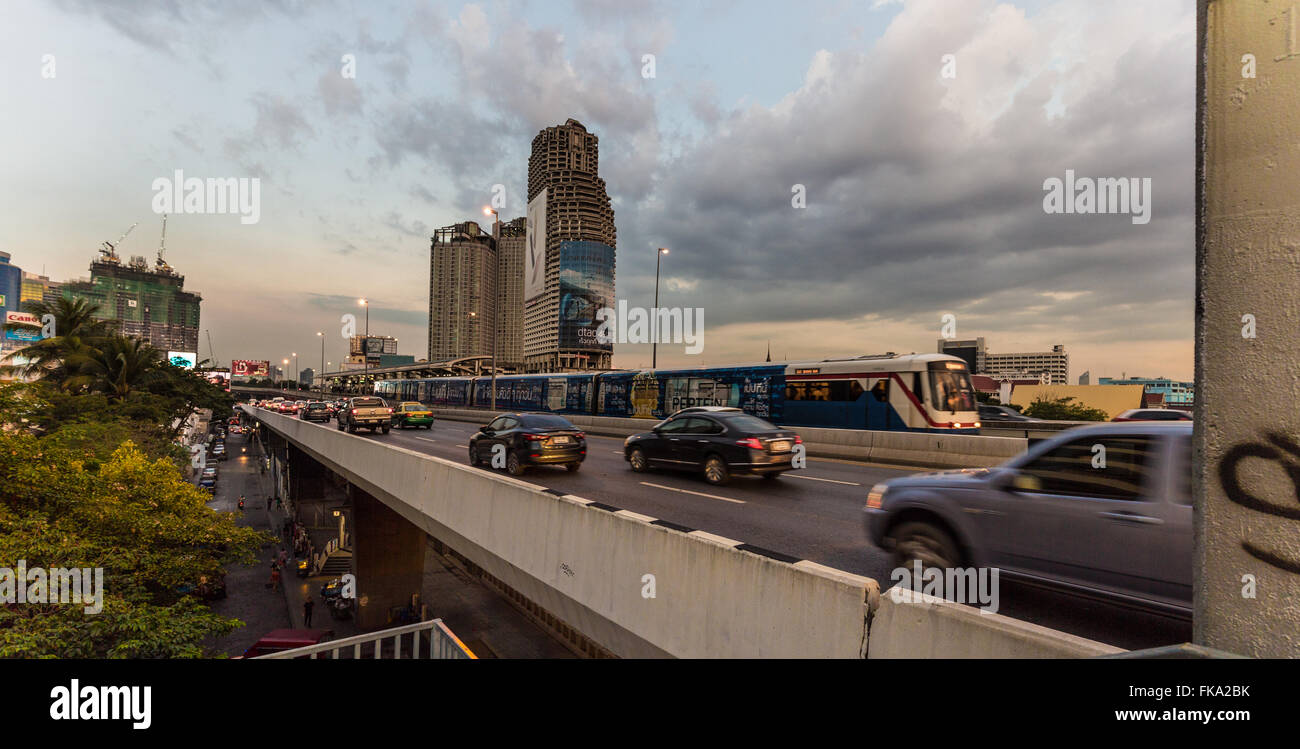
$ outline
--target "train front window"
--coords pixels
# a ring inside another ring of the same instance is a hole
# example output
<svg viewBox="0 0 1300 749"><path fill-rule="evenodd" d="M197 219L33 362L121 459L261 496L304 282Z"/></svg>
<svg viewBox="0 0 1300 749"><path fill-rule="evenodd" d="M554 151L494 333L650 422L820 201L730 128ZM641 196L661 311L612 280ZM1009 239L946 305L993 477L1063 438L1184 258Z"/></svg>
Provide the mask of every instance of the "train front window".
<svg viewBox="0 0 1300 749"><path fill-rule="evenodd" d="M968 373L964 370L939 370L930 372L932 391L934 395L934 407L951 412L968 411L976 411L976 401Z"/></svg>

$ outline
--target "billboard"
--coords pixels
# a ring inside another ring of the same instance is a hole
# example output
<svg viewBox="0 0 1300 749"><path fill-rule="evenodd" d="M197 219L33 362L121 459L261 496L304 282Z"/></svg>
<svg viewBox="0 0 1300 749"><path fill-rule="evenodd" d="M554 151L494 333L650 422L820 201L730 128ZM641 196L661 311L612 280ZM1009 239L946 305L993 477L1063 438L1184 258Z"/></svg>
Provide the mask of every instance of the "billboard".
<svg viewBox="0 0 1300 749"><path fill-rule="evenodd" d="M230 371L215 369L213 370L207 370L202 372L203 377L210 383L228 392L231 388L232 375Z"/></svg>
<svg viewBox="0 0 1300 749"><path fill-rule="evenodd" d="M547 189L544 189L530 201L527 208L526 225L526 240L524 270L525 273L523 299L527 302L540 295L545 291L546 279L546 225Z"/></svg>
<svg viewBox="0 0 1300 749"><path fill-rule="evenodd" d="M186 369L193 369L197 362L197 352L188 352L168 351L167 358L170 364Z"/></svg>
<svg viewBox="0 0 1300 749"><path fill-rule="evenodd" d="M5 324L17 324L28 325L38 327L42 326L39 318L34 314L12 310L5 313Z"/></svg>
<svg viewBox="0 0 1300 749"><path fill-rule="evenodd" d="M385 338L372 338L364 338L364 349L367 362L374 363L379 362L384 353L385 342Z"/></svg>
<svg viewBox="0 0 1300 749"><path fill-rule="evenodd" d="M254 377L265 378L269 376L270 366L269 361L255 360L233 360L231 367L231 374L235 377Z"/></svg>
<svg viewBox="0 0 1300 749"><path fill-rule="evenodd" d="M597 316L599 309L614 306L614 273L615 249L599 242L581 241L566 241L559 245L559 284L560 302L558 332L560 349L581 349L612 352L613 342L599 342L597 332L602 322Z"/></svg>
<svg viewBox="0 0 1300 749"><path fill-rule="evenodd" d="M3 340L31 343L41 340L40 319L33 314L17 311L6 311L5 316L5 324L31 326L27 328L4 330Z"/></svg>

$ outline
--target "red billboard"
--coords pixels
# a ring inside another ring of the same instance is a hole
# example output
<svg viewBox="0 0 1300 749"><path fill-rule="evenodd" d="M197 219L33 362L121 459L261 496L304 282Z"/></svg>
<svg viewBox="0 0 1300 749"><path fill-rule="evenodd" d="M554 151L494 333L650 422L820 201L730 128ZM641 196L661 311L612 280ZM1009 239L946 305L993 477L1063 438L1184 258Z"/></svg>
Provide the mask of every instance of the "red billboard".
<svg viewBox="0 0 1300 749"><path fill-rule="evenodd" d="M231 368L231 375L235 377L269 377L269 361L239 360L233 360Z"/></svg>

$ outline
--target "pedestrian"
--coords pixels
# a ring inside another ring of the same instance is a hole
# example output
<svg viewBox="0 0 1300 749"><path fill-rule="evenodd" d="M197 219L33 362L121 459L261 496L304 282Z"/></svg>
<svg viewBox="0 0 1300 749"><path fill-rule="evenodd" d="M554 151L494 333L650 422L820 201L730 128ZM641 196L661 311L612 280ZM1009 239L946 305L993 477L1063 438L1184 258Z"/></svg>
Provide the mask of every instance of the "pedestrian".
<svg viewBox="0 0 1300 749"><path fill-rule="evenodd" d="M272 504L272 497L268 495L266 499L266 511L270 511Z"/></svg>
<svg viewBox="0 0 1300 749"><path fill-rule="evenodd" d="M303 605L304 609L304 623L305 627L310 628L313 608L315 603L309 594Z"/></svg>
<svg viewBox="0 0 1300 749"><path fill-rule="evenodd" d="M245 511L245 498L241 495L238 500L238 508L241 513Z"/></svg>
<svg viewBox="0 0 1300 749"><path fill-rule="evenodd" d="M282 510L283 508L282 498L278 497L276 497L276 509L278 510Z"/></svg>
<svg viewBox="0 0 1300 749"><path fill-rule="evenodd" d="M279 563L282 568L286 565L287 561L287 552L282 546L279 553Z"/></svg>
<svg viewBox="0 0 1300 749"><path fill-rule="evenodd" d="M271 580L273 589L278 592L280 588L281 573L278 567L273 566L271 574Z"/></svg>

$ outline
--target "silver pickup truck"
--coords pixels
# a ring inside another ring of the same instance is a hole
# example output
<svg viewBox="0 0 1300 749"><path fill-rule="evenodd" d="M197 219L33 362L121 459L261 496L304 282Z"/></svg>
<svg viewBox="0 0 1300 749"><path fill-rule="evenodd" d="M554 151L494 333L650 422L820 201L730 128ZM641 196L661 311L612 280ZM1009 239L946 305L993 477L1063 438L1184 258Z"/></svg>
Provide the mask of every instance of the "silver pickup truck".
<svg viewBox="0 0 1300 749"><path fill-rule="evenodd" d="M372 432L380 430L386 435L391 430L393 409L387 406L381 398L375 397L355 397L349 399L345 407L338 412L336 418L338 431L346 429L349 433L355 433L358 428L369 428Z"/></svg>

